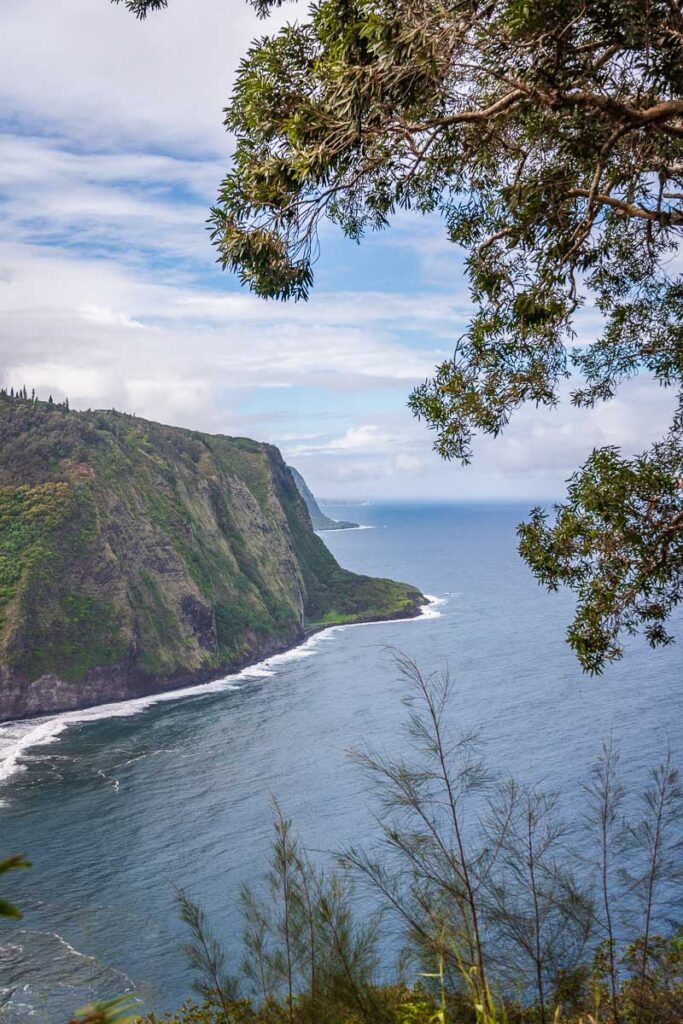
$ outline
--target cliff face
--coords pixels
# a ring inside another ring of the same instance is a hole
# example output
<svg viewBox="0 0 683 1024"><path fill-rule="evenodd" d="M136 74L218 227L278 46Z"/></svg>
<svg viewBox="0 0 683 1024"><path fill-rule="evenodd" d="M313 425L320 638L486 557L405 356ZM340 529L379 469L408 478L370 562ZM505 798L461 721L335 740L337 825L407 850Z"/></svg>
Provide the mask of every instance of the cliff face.
<svg viewBox="0 0 683 1024"><path fill-rule="evenodd" d="M293 466L287 466L293 477L296 485L307 507L313 528L318 531L325 530L333 530L357 528L358 524L353 522L334 520L322 512L315 497L307 485L302 475Z"/></svg>
<svg viewBox="0 0 683 1024"><path fill-rule="evenodd" d="M324 624L416 615L424 598L405 584L359 576L342 569L312 529L308 511L277 448L247 439L209 435L168 427L114 412L78 413L43 403L0 397L0 719L26 716L147 694L213 678L293 644Z"/></svg>

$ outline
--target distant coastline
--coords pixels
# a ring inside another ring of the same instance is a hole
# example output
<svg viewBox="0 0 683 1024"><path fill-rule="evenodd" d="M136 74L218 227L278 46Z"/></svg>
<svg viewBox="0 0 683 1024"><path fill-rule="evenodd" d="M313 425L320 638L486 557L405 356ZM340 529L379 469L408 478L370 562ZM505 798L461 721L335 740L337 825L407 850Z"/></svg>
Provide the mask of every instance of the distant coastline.
<svg viewBox="0 0 683 1024"><path fill-rule="evenodd" d="M333 519L325 514L321 509L318 502L299 471L293 467L288 466L300 494L306 504L314 531L318 532L359 528L359 524L354 522Z"/></svg>

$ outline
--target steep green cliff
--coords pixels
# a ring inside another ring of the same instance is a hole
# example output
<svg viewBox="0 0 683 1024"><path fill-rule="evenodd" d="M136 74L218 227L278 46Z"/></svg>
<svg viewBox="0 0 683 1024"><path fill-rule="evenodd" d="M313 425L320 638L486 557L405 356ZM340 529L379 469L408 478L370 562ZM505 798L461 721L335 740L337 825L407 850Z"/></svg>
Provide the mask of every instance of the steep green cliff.
<svg viewBox="0 0 683 1024"><path fill-rule="evenodd" d="M208 435L165 426L115 412L76 413L56 405L0 397L0 718L18 717L141 695L215 677L291 645L325 624L417 615L423 597L406 584L356 575L341 568L313 530L306 507L277 448L247 439Z"/></svg>

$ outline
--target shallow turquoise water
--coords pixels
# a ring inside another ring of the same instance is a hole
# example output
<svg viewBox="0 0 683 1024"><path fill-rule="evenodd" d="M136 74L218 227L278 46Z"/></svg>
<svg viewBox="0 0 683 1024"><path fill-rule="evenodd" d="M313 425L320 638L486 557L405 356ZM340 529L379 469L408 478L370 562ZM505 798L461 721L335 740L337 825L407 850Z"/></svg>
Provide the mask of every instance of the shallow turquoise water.
<svg viewBox="0 0 683 1024"><path fill-rule="evenodd" d="M143 708L134 705L47 721L0 726L0 758L16 768L0 786L0 853L26 851L35 867L12 880L16 896L28 910L19 926L3 926L0 985L13 989L13 1020L63 1021L66 1011L92 996L135 986L155 1009L172 1008L189 994L190 983L178 945L183 937L176 920L171 883L182 885L206 905L213 927L233 952L239 949L238 885L264 868L270 836L270 799L276 795L316 855L373 836L373 805L364 782L347 758L347 749L368 742L390 750L403 745L403 685L385 647L398 646L428 671L449 666L458 684L453 713L460 725L481 727L492 766L561 791L567 816L603 737L614 731L626 777L638 781L669 743L683 761L683 647L651 652L641 640L630 643L626 659L597 680L583 677L562 638L573 607L569 595L546 595L517 556L514 526L527 513L526 505L390 505L326 507L328 514L357 520L371 528L322 535L341 563L354 570L405 580L442 599L431 616L418 620L330 630L300 650L232 680Z"/></svg>

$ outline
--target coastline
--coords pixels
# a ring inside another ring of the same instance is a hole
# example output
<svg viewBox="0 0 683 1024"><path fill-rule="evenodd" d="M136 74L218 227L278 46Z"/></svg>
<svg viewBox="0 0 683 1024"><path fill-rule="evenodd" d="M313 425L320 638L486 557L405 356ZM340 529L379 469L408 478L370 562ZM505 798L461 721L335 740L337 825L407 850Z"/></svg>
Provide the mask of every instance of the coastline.
<svg viewBox="0 0 683 1024"><path fill-rule="evenodd" d="M118 670L95 669L87 679L76 683L63 680L53 673L46 674L33 682L33 687L41 689L41 699L33 704L23 685L4 688L6 709L0 720L0 726L16 721L31 720L137 699L141 699L207 684L233 675L256 666L273 657L294 650L320 631L336 626L392 621L419 617L425 604L416 601L402 612L391 611L381 615L364 617L360 615L355 622L319 622L308 625L289 638L269 640L244 657L218 667L204 668L180 673L174 677L124 679ZM0 684L6 683L0 670Z"/></svg>
<svg viewBox="0 0 683 1024"><path fill-rule="evenodd" d="M348 525L340 526L322 527L314 528L314 532L317 534L329 532L338 532L356 530L376 529L376 525L362 524L350 524Z"/></svg>
<svg viewBox="0 0 683 1024"><path fill-rule="evenodd" d="M441 615L436 609L446 599L424 594L425 602L413 613L361 620L355 622L324 624L309 629L293 644L286 644L266 656L255 659L226 673L212 673L210 678L190 680L177 685L138 695L64 710L49 711L43 714L5 719L0 722L0 784L6 781L17 771L21 770L20 758L30 749L53 742L71 725L112 717L130 717L155 704L237 689L242 681L273 676L279 665L288 661L313 655L318 642L337 631L363 626L425 620Z"/></svg>

